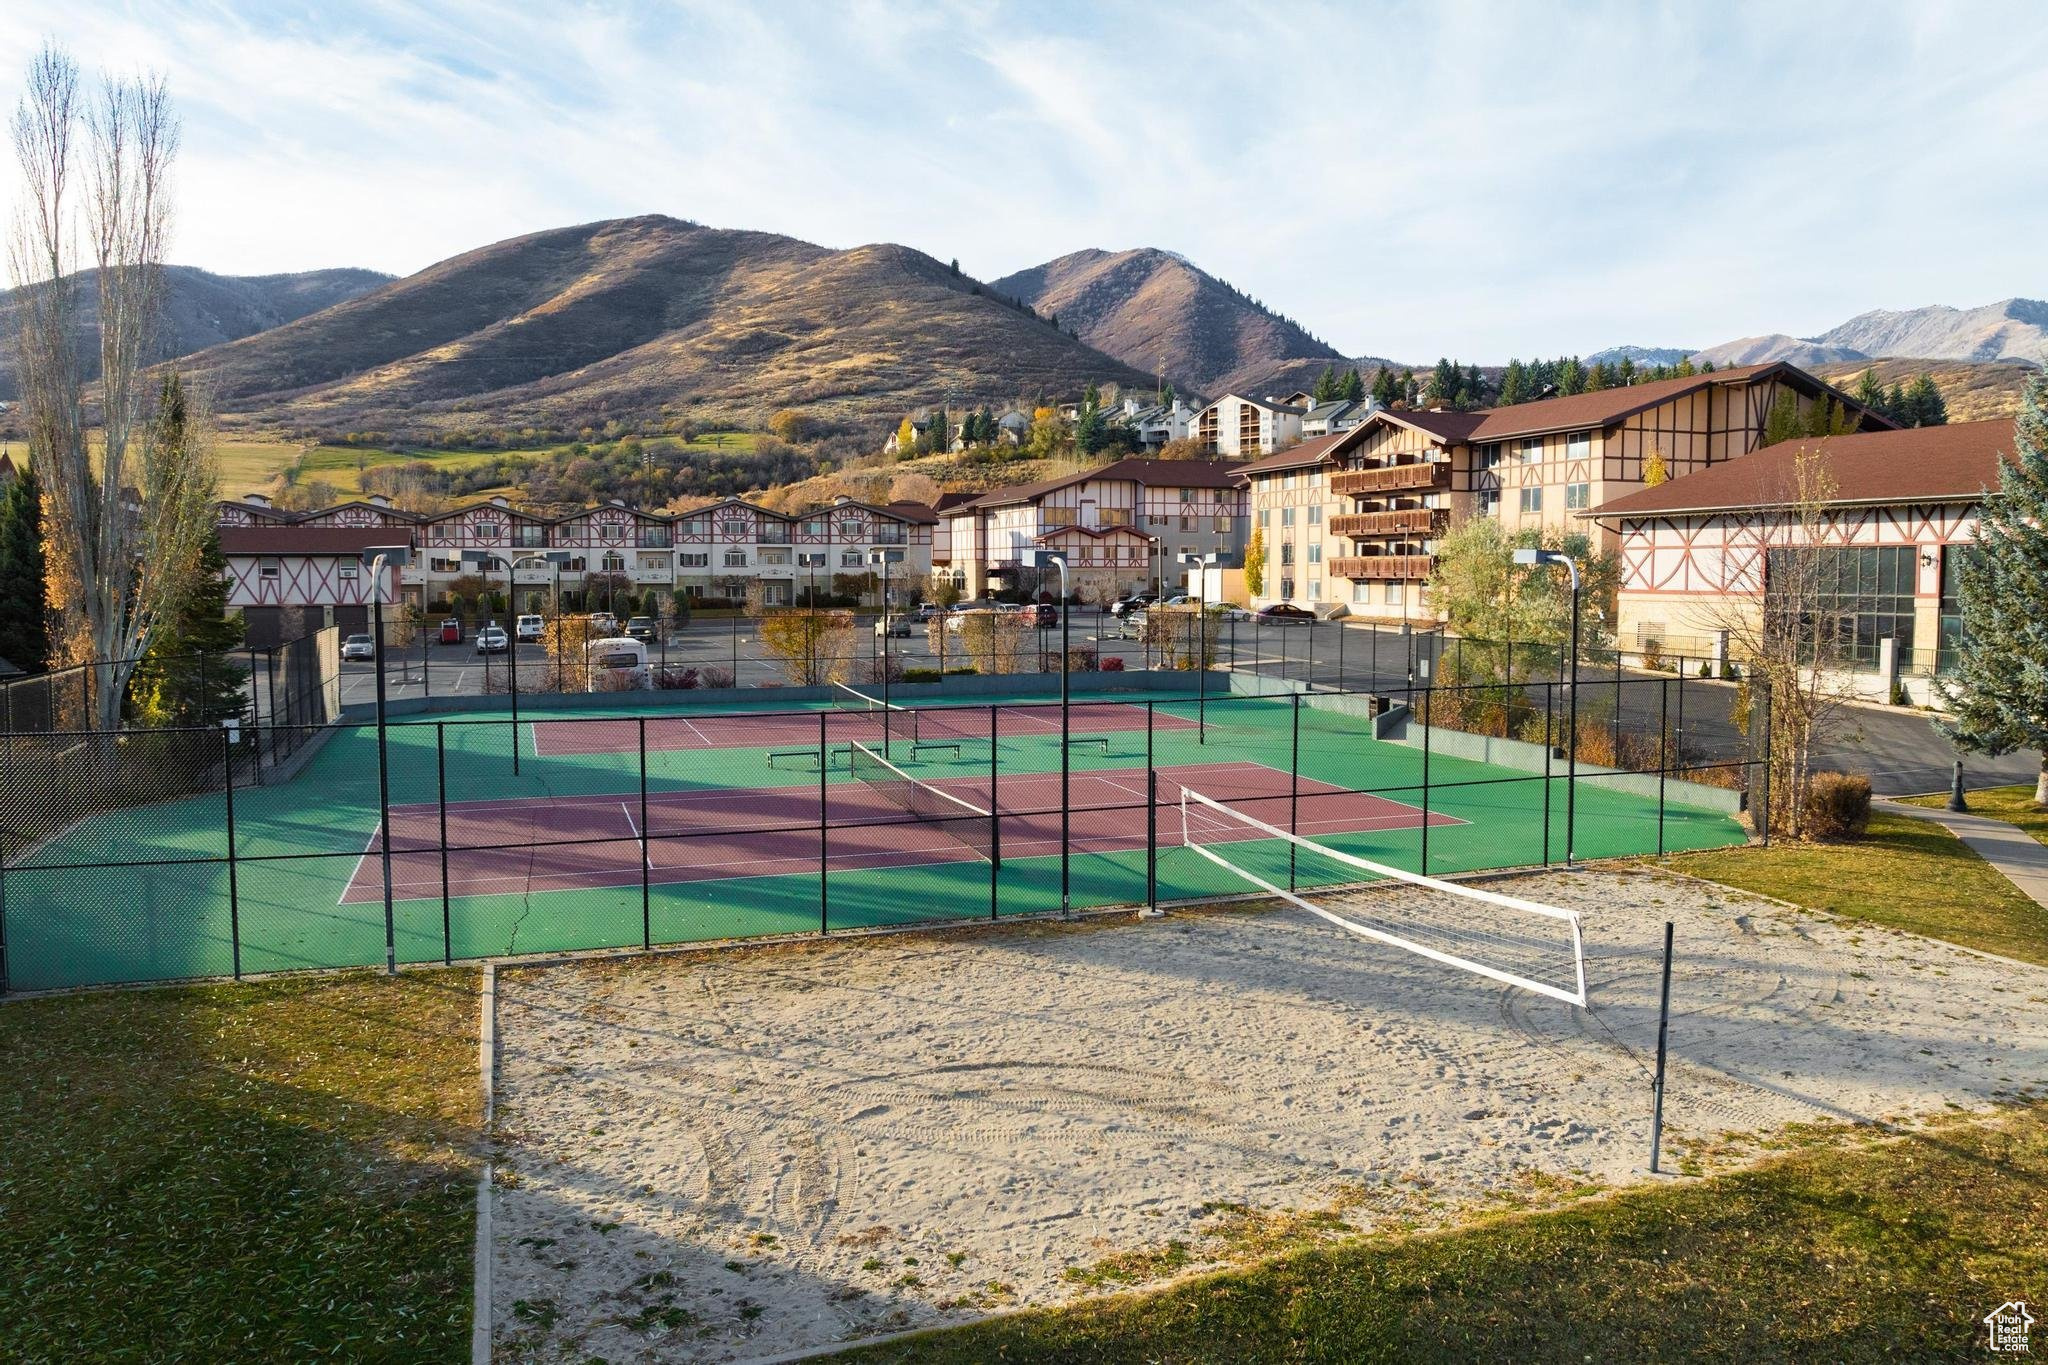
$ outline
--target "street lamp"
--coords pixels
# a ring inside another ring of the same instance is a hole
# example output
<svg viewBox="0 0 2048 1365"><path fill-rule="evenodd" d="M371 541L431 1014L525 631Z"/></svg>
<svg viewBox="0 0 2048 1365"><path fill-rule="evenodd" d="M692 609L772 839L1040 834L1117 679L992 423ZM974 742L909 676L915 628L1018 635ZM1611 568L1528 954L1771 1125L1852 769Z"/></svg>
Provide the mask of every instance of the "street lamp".
<svg viewBox="0 0 2048 1365"><path fill-rule="evenodd" d="M1180 564L1193 568L1196 583L1194 629L1199 632L1198 653L1194 658L1198 681L1198 743L1206 743L1205 701L1208 645L1206 611L1206 575L1209 568L1230 565L1234 556L1220 553L1199 554L1184 552L1178 556Z"/></svg>
<svg viewBox="0 0 2048 1365"><path fill-rule="evenodd" d="M540 551L509 557L485 549L463 549L458 556L461 562L478 564L487 568L491 563L503 561L507 575L507 617L516 616L516 568L525 563L550 563L559 568L573 558L568 550ZM517 708L518 703L516 637L508 633L507 645L509 689L512 732L512 769L515 776L520 774L520 755Z"/></svg>
<svg viewBox="0 0 2048 1365"><path fill-rule="evenodd" d="M1581 578L1578 563L1566 553L1535 547L1525 547L1514 550L1513 561L1517 566L1530 567L1562 564L1568 572L1571 591L1570 664L1570 685L1567 722L1569 731L1567 789L1566 867L1571 868L1574 858L1578 677L1581 599Z"/></svg>
<svg viewBox="0 0 2048 1365"><path fill-rule="evenodd" d="M410 564L410 545L366 547L362 552L371 576L375 670L375 704L377 723L377 763L381 813L388 817L389 805L386 692L384 661L385 649L383 611L385 593L384 574L387 567L397 568ZM391 831L386 827L380 830L380 859L387 956L387 973L395 976L395 928L391 858Z"/></svg>
<svg viewBox="0 0 2048 1365"><path fill-rule="evenodd" d="M1061 885L1063 918L1070 914L1070 850L1071 818L1070 793L1071 764L1070 635L1070 607L1071 591L1068 562L1065 555L1040 549L1029 552L1028 562L1042 570L1048 564L1058 567L1061 582L1060 615L1062 638L1062 665L1060 673L1061 739L1060 750L1061 770Z"/></svg>
<svg viewBox="0 0 2048 1365"><path fill-rule="evenodd" d="M891 633L892 629L889 608L889 564L904 562L905 553L902 549L870 549L869 562L881 565L881 625L882 633L881 682L884 707L884 748L886 757L888 728L886 723L890 688Z"/></svg>

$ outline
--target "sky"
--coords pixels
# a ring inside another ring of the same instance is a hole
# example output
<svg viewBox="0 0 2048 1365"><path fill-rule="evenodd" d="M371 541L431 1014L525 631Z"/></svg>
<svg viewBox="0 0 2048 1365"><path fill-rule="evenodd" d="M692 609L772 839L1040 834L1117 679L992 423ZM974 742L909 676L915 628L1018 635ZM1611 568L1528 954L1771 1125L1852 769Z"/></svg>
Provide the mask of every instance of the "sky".
<svg viewBox="0 0 2048 1365"><path fill-rule="evenodd" d="M1082 248L1167 247L1303 324L1345 353L1490 362L1629 344L1700 347L1755 333L1816 334L1864 310L2048 296L2048 5L2035 0L1772 0L1768 3L1317 3L1013 4L1000 0L606 3L9 0L0 7L0 108L13 109L28 58L44 40L60 42L87 71L162 71L184 120L173 260L235 275L354 265L403 274L492 241L570 223L645 213L789 234L832 247L900 241L987 279Z"/></svg>

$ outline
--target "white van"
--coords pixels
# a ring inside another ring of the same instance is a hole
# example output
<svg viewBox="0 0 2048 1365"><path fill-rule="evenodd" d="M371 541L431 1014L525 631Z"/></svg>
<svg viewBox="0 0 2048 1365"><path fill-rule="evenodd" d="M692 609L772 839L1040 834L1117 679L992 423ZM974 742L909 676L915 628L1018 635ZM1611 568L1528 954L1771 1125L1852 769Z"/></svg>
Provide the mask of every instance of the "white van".
<svg viewBox="0 0 2048 1365"><path fill-rule="evenodd" d="M647 663L647 650L644 642L625 637L592 640L586 647L586 660L589 666L589 690L606 691L649 686L650 678Z"/></svg>

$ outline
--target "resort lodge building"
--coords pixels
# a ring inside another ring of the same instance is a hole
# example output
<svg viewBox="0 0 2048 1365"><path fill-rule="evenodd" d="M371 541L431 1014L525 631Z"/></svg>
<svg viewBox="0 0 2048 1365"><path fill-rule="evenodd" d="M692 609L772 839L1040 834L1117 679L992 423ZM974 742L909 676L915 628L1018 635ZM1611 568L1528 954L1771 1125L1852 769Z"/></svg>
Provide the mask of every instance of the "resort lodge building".
<svg viewBox="0 0 2048 1365"><path fill-rule="evenodd" d="M1859 431L1887 430L1893 425L1815 377L1782 362L1712 372L1474 412L1378 409L1358 425L1238 467L1247 491L1254 532L1262 537L1267 566L1254 605L1288 602L1326 612L1341 605L1352 615L1387 621L1434 622L1424 591L1439 538L1456 521L1469 516L1497 517L1509 531L1593 529L1606 548L1618 548L1619 532L1582 519L1584 512L1645 486L1646 472L1658 465L1671 481L1748 457L1762 447L1769 414L1781 395L1791 393L1802 415L1822 399L1848 410Z"/></svg>

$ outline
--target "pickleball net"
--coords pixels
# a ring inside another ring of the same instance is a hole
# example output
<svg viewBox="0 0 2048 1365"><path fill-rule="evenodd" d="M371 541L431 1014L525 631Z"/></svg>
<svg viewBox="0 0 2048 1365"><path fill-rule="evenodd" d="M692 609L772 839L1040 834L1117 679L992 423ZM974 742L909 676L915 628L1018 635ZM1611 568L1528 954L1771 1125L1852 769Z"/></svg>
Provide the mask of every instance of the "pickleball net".
<svg viewBox="0 0 2048 1365"><path fill-rule="evenodd" d="M1321 844L1244 813L1199 792L1182 789L1181 842L1189 850L1249 884L1352 933L1450 967L1580 1007L1588 1004L1583 939L1577 912L1497 892L1418 874ZM1318 899L1312 901L1292 888L1313 885Z"/></svg>
<svg viewBox="0 0 2048 1365"><path fill-rule="evenodd" d="M914 777L864 743L856 741L849 746L850 769L853 776L880 797L924 825L965 846L989 863L1000 865L998 837L993 812Z"/></svg>

